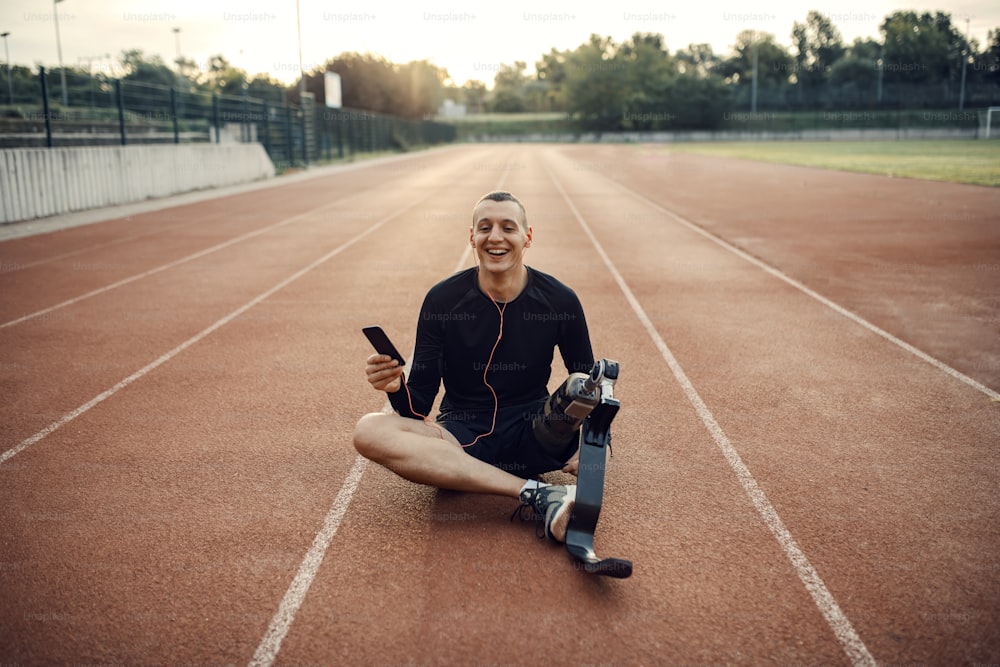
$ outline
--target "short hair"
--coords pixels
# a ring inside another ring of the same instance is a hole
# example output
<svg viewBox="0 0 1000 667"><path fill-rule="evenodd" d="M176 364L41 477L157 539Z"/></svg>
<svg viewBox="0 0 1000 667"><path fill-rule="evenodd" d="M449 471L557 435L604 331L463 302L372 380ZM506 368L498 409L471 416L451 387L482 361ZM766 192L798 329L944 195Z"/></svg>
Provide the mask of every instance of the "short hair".
<svg viewBox="0 0 1000 667"><path fill-rule="evenodd" d="M475 211L481 203L488 200L496 202L511 201L518 205L522 215L522 225L525 230L528 227L525 207L519 199L509 192L503 191L492 191L481 197L476 203L473 210L473 226L477 221L475 218Z"/></svg>

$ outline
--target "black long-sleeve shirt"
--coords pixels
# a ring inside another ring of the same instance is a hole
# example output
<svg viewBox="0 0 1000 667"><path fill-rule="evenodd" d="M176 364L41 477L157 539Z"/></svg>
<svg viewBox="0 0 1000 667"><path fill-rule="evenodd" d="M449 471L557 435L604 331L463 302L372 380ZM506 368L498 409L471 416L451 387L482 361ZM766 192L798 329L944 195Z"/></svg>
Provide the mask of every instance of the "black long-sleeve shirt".
<svg viewBox="0 0 1000 667"><path fill-rule="evenodd" d="M477 269L472 268L455 274L433 286L424 299L417 324L414 355L406 381L414 411L427 416L443 380L445 391L440 412L493 410L494 398L483 380L491 352L500 330L499 306L478 287ZM552 276L528 267L528 280L524 289L504 310L502 336L485 377L495 390L500 408L524 404L546 397L554 351L557 346L569 372L590 372L594 362L587 324L581 304L575 292ZM418 417L411 411L406 388L388 395L392 407L405 417Z"/></svg>

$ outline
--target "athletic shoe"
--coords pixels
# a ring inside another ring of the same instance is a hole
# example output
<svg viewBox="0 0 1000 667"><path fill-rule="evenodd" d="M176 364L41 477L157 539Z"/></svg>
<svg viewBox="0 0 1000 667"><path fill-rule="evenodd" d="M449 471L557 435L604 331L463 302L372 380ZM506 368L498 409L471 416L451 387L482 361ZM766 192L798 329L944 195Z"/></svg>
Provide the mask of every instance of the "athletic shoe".
<svg viewBox="0 0 1000 667"><path fill-rule="evenodd" d="M576 485L546 485L533 489L525 489L520 494L521 505L512 513L511 520L517 514L522 521L529 520L536 521L536 534L540 540L546 537L557 542L564 542L575 501Z"/></svg>

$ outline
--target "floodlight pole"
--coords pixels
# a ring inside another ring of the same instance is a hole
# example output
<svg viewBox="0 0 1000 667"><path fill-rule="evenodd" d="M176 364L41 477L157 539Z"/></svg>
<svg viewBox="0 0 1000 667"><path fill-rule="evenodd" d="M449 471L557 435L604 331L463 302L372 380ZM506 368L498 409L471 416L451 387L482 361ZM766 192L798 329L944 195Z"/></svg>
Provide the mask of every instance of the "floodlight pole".
<svg viewBox="0 0 1000 667"><path fill-rule="evenodd" d="M13 106L14 102L11 73L11 66L9 53L8 38L11 33L7 31L0 34L0 37L3 37L5 46L5 58L7 73L7 77L9 97L9 104Z"/></svg>
<svg viewBox="0 0 1000 667"><path fill-rule="evenodd" d="M298 53L299 57L300 79L299 85L300 105L302 104L301 100L304 98L305 90L305 85L303 65L302 52L301 27L300 10L300 1L296 0L296 9L298 38Z"/></svg>
<svg viewBox="0 0 1000 667"><path fill-rule="evenodd" d="M181 58L180 36L181 28L179 27L175 27L171 29L175 35L175 43L176 57L175 62L177 65L178 74L180 72L181 64L180 66Z"/></svg>
<svg viewBox="0 0 1000 667"><path fill-rule="evenodd" d="M962 67L960 91L959 106L959 110L963 110L964 106L964 101L967 63L969 55L969 42L968 38L969 26L969 20L968 16L966 20L967 26L965 40L962 51Z"/></svg>
<svg viewBox="0 0 1000 667"><path fill-rule="evenodd" d="M68 99L64 64L63 63L58 18L58 11L57 4L64 0L53 0L53 13L57 42L57 50L59 62L61 79L62 99L63 107L68 106Z"/></svg>
<svg viewBox="0 0 1000 667"><path fill-rule="evenodd" d="M880 107L882 102L883 94L883 76L885 63L884 62L884 40L883 43L880 47L879 57L877 63L878 67L877 86L877 100Z"/></svg>
<svg viewBox="0 0 1000 667"><path fill-rule="evenodd" d="M180 27L173 27L172 30L175 35L176 62L175 83L174 88L180 92L182 86L183 78L182 74L181 57L180 37L181 29ZM186 92L187 86L183 86Z"/></svg>

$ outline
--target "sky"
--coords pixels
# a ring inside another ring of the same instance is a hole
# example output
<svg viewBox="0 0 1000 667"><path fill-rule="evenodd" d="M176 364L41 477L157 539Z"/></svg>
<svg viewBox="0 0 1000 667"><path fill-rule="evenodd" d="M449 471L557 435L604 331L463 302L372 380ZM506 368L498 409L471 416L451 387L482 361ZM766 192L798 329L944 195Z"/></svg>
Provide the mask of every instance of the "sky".
<svg viewBox="0 0 1000 667"><path fill-rule="evenodd" d="M848 44L858 37L878 38L878 26L886 15L896 10L947 11L959 28L985 44L987 30L1000 28L1000 2L989 0L781 0L757 3L752 0L700 0L696 2L625 0L608 3L529 0L504 0L490 3L384 0L351 3L314 0L75 0L0 0L0 32L10 32L7 42L11 62L16 65L57 67L57 22L64 66L116 73L114 66L123 50L138 48L171 64L179 53L205 69L209 57L219 54L250 74L265 73L287 84L297 80L300 62L307 72L345 51L372 52L397 63L426 59L447 70L456 86L475 78L490 86L498 66L522 60L531 72L535 62L552 49L574 49L595 33L623 41L636 32L661 33L670 52L694 43L709 43L717 54L728 54L737 34L744 28L770 32L780 44L791 46L791 28L814 8L830 17Z"/></svg>

